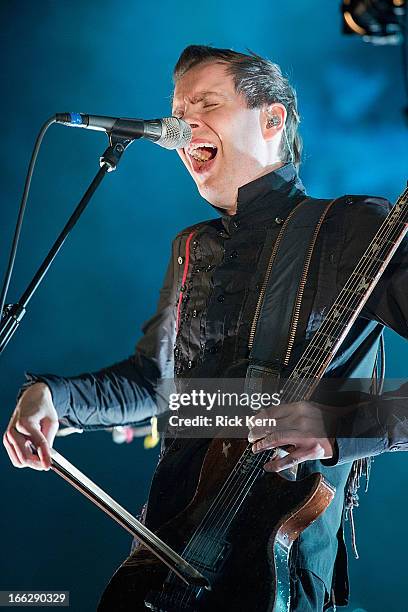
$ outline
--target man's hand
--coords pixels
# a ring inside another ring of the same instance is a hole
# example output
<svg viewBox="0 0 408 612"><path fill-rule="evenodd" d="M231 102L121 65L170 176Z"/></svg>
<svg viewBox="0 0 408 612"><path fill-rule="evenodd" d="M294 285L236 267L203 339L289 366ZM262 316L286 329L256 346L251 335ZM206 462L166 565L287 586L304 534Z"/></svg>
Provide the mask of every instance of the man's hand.
<svg viewBox="0 0 408 612"><path fill-rule="evenodd" d="M277 456L265 464L264 470L278 472L292 467L306 460L325 459L333 457L334 452L335 438L327 437L327 431L334 431L335 408L307 401L301 401L282 405L269 409L263 410L256 414L257 418L276 418L276 427L268 428L255 426L251 428L248 437L249 442L254 443L252 451L256 453L270 449L276 449L285 446L288 453L284 458Z"/></svg>
<svg viewBox="0 0 408 612"><path fill-rule="evenodd" d="M57 413L53 404L50 389L46 384L38 382L32 385L24 392L18 402L3 438L3 442L11 461L16 468L29 467L38 470L49 470L51 463L50 450L59 426ZM32 445L37 451L38 455L33 450Z"/></svg>

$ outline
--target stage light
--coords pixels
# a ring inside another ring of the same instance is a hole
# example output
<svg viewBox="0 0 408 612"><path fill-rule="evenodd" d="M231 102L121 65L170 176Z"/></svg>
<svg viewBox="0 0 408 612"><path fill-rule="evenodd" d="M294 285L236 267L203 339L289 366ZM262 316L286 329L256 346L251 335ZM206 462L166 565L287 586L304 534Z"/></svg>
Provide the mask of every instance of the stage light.
<svg viewBox="0 0 408 612"><path fill-rule="evenodd" d="M363 40L375 44L401 44L404 36L404 19L406 7L406 0L343 0L341 9L343 14L343 32L346 34L354 34L362 36Z"/></svg>

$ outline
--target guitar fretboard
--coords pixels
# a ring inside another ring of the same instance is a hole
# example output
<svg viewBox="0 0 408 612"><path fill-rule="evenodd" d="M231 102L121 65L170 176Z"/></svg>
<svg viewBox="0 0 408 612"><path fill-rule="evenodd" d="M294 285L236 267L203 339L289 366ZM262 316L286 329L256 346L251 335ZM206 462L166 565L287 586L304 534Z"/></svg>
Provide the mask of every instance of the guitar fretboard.
<svg viewBox="0 0 408 612"><path fill-rule="evenodd" d="M405 235L408 228L408 186L381 225L334 303L331 307L313 338L292 372L283 390L284 401L295 401L301 399L308 399L325 371L380 278L382 274ZM301 379L309 379L309 388L307 389ZM293 385L294 381L298 381L299 385Z"/></svg>

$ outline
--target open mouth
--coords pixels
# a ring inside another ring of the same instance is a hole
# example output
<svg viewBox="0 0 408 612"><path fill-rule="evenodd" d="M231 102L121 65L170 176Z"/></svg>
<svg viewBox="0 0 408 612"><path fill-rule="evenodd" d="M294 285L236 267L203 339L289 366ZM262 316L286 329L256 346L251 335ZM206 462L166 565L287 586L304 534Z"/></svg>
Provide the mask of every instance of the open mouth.
<svg viewBox="0 0 408 612"><path fill-rule="evenodd" d="M215 158L217 154L217 148L214 144L206 142L196 142L190 144L187 149L186 152L190 158L194 171L199 172L208 169Z"/></svg>

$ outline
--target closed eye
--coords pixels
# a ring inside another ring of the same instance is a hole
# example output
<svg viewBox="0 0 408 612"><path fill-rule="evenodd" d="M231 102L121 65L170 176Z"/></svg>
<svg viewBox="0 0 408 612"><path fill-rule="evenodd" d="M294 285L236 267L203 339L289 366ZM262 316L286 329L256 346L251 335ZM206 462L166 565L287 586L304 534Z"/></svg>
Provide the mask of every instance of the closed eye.
<svg viewBox="0 0 408 612"><path fill-rule="evenodd" d="M183 118L184 114L183 110L179 109L176 109L172 111L172 116L181 119ZM211 108L216 107L220 104L216 103L206 103L202 105L203 110L204 109L208 109Z"/></svg>

